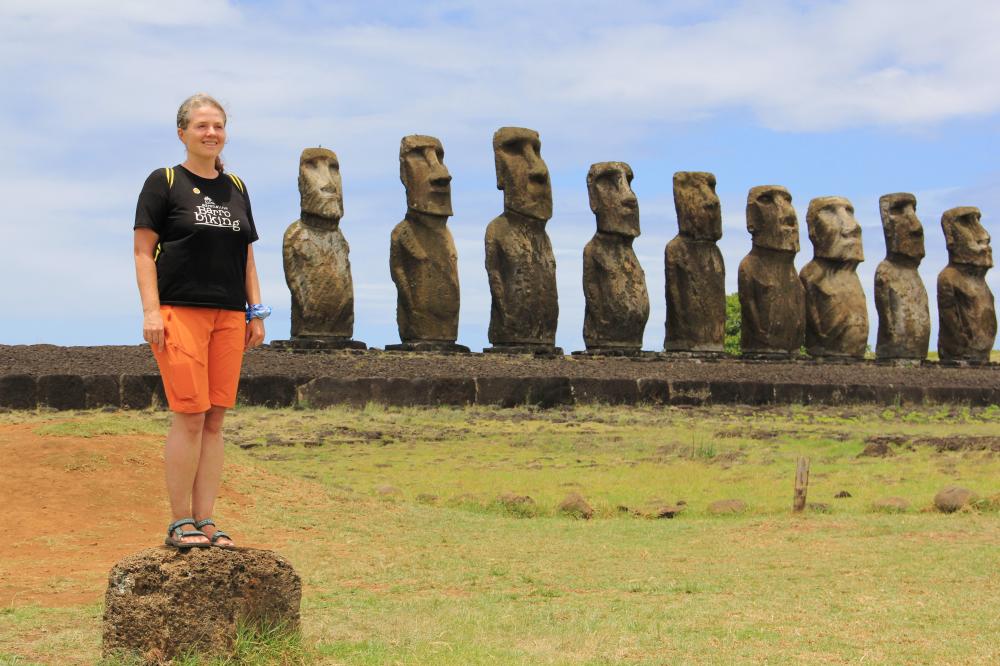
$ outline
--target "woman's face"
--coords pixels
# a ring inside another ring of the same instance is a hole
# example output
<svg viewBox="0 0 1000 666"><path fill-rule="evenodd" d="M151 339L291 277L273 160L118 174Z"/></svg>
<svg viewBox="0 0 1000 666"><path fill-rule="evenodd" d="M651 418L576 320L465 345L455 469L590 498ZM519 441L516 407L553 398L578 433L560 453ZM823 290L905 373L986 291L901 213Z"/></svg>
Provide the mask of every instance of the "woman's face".
<svg viewBox="0 0 1000 666"><path fill-rule="evenodd" d="M216 107L209 105L205 105L193 109L190 114L190 120L186 128L177 128L178 136L185 145L190 157L209 158L213 159L221 153L226 140L225 119L223 113Z"/></svg>

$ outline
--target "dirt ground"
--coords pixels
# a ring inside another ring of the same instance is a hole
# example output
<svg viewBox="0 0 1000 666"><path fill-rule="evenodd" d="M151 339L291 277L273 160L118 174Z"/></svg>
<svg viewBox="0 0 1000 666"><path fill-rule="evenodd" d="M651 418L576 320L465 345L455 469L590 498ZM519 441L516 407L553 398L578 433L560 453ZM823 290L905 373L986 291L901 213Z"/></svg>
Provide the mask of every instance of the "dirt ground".
<svg viewBox="0 0 1000 666"><path fill-rule="evenodd" d="M918 367L899 367L878 365L870 361L851 364L818 363L813 361L743 361L733 358L709 361L675 358L592 358L573 356L537 358L526 355L404 353L373 350L362 352L343 351L326 354L304 354L266 348L249 351L244 357L243 376L277 375L307 378L320 376L413 378L424 377L578 377L634 379L643 378L704 381L754 381L780 383L889 385L985 388L1000 387L1000 365L966 368L942 367L934 363ZM147 345L121 346L63 347L43 345L0 345L0 374L64 374L87 375L114 374L156 374L157 368Z"/></svg>
<svg viewBox="0 0 1000 666"><path fill-rule="evenodd" d="M37 424L27 425L0 425L0 471L0 496L3 500L4 528L0 544L0 607L35 602L49 607L97 602L104 594L107 573L117 560L140 549L162 544L169 515L163 480L162 437L149 436L44 437L36 433ZM224 480L216 513L235 523L254 506L252 501ZM239 539L239 532L227 524L227 530ZM227 474L238 477L238 470L228 469Z"/></svg>

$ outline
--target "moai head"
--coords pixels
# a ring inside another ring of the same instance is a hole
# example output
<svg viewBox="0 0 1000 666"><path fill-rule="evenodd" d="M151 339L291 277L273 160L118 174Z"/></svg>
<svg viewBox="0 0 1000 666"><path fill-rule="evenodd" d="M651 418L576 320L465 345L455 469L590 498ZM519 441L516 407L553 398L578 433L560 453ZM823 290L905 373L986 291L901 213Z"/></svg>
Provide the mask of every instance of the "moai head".
<svg viewBox="0 0 1000 666"><path fill-rule="evenodd" d="M548 169L540 154L540 142L538 133L530 129L510 127L503 127L494 133L493 144L495 156L497 187L504 192L504 208L528 217L546 221L552 217L552 192Z"/></svg>
<svg viewBox="0 0 1000 666"><path fill-rule="evenodd" d="M587 184L591 209L597 217L597 228L601 232L635 238L640 234L638 205L637 198L630 186L634 174L629 165L623 162L602 162L593 164L590 168L587 177Z"/></svg>
<svg viewBox="0 0 1000 666"><path fill-rule="evenodd" d="M799 230L796 212L792 205L792 198L788 190L782 186L767 185L752 187L748 194L746 209L746 223L754 246L769 249L795 253L799 252Z"/></svg>
<svg viewBox="0 0 1000 666"><path fill-rule="evenodd" d="M716 179L713 174L705 172L676 172L673 177L673 192L680 235L696 240L718 241L722 236L722 222L720 201L715 191Z"/></svg>
<svg viewBox="0 0 1000 666"><path fill-rule="evenodd" d="M944 212L941 223L949 256L949 263L970 265L986 268L993 267L992 253L989 234L980 222L981 215L979 209L974 207L957 207Z"/></svg>
<svg viewBox="0 0 1000 666"><path fill-rule="evenodd" d="M854 208L847 198L831 196L815 198L810 202L807 213L808 234L813 245L814 257L846 262L860 262L864 260L861 232L861 228L854 216Z"/></svg>
<svg viewBox="0 0 1000 666"><path fill-rule="evenodd" d="M333 151L323 148L308 148L301 152L298 183L301 200L301 212L310 225L327 227L336 227L343 214L342 186L338 159Z"/></svg>
<svg viewBox="0 0 1000 666"><path fill-rule="evenodd" d="M916 214L916 200L914 195L909 193L884 194L879 200L879 206L885 239L887 252L889 256L897 255L916 260L922 259L925 255L924 237L922 225Z"/></svg>
<svg viewBox="0 0 1000 666"><path fill-rule="evenodd" d="M443 162L444 154L441 142L434 137L421 135L409 135L401 140L399 157L400 163L400 178L406 189L407 205L409 210L436 216L452 216L450 181L451 176Z"/></svg>

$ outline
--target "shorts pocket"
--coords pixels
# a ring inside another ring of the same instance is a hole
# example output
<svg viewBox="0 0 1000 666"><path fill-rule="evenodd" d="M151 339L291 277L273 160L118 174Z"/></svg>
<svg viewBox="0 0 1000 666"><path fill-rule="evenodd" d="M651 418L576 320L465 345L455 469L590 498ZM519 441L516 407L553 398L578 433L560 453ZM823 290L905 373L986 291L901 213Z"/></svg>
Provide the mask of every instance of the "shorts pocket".
<svg viewBox="0 0 1000 666"><path fill-rule="evenodd" d="M199 377L206 373L206 369L202 363L188 353L181 347L175 344L167 343L166 348L166 359L169 366L169 381L173 395L179 400L188 401L198 398L199 382Z"/></svg>

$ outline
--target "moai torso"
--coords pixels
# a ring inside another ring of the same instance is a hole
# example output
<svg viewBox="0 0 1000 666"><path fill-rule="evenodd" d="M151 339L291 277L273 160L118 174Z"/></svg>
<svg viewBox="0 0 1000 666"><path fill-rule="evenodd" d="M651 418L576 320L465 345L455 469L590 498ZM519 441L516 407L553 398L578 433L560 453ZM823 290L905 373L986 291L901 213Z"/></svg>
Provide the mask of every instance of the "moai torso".
<svg viewBox="0 0 1000 666"><path fill-rule="evenodd" d="M866 350L869 331L866 302L860 280L856 273L856 265L822 259L814 259L804 266L800 274L805 291L806 305L806 326L805 345L809 354L815 357L846 357L863 358Z"/></svg>
<svg viewBox="0 0 1000 666"><path fill-rule="evenodd" d="M741 306L741 351L745 353L796 355L804 343L805 327L805 293L795 267L793 253L769 251L755 248L740 263L738 275L738 289Z"/></svg>
<svg viewBox="0 0 1000 666"><path fill-rule="evenodd" d="M397 322L402 342L455 342L458 331L460 296L456 248L446 222L452 214L450 184L451 177L443 163L443 147L435 137L412 135L402 138L400 150L401 179L407 192L407 215L392 231L390 247L390 272L397 289Z"/></svg>
<svg viewBox="0 0 1000 666"><path fill-rule="evenodd" d="M923 360L927 355L930 332L930 318L927 292L917 270L925 253L923 229L916 215L916 198L908 192L881 196L879 203L888 256L878 265L875 276L875 304L879 319L876 350L876 358Z"/></svg>
<svg viewBox="0 0 1000 666"><path fill-rule="evenodd" d="M633 240L640 234L638 201L630 186L633 176L631 168L623 162L604 162L592 165L587 176L590 205L597 218L597 232L585 247L583 254L583 284L586 303L583 336L588 350L616 349L634 351L641 351L643 335L650 308L644 272L633 249Z"/></svg>
<svg viewBox="0 0 1000 666"><path fill-rule="evenodd" d="M759 186L749 190L747 206L747 226L753 238L753 249L741 262L738 271L738 290L741 309L741 352L748 354L771 354L796 355L804 344L805 330L805 292L794 266L794 259L799 247L797 219L789 192L781 186Z"/></svg>
<svg viewBox="0 0 1000 666"><path fill-rule="evenodd" d="M404 219L394 229L391 236L390 261L392 277L397 289L397 321L401 340L405 342L428 341L456 341L458 332L460 296L456 251L452 235L445 225L432 226Z"/></svg>
<svg viewBox="0 0 1000 666"><path fill-rule="evenodd" d="M354 312L353 286L349 258L349 246L339 227L342 205L339 165L335 154L327 149L313 148L304 150L300 162L299 188L302 199L302 217L290 225L283 237L283 258L285 278L292 295L291 334L293 338L349 338L353 335Z"/></svg>
<svg viewBox="0 0 1000 666"><path fill-rule="evenodd" d="M926 289L915 265L888 259L881 261L875 273L875 302L879 320L876 354L879 359L907 359L922 360L926 358L929 345L930 329L929 303Z"/></svg>
<svg viewBox="0 0 1000 666"><path fill-rule="evenodd" d="M667 316L664 349L668 351L693 351L722 352L724 348L725 328L725 271L722 255L715 242L721 237L721 211L718 197L715 193L715 178L711 173L695 172L679 172L674 174L674 196L680 234L668 243L665 250L665 289Z"/></svg>
<svg viewBox="0 0 1000 666"><path fill-rule="evenodd" d="M537 133L529 129L507 127L496 131L493 142L496 163L498 188L504 191L504 212L488 225L485 236L485 262L492 298L489 340L495 346L525 346L554 347L558 313L558 305L554 254L544 226L552 213L551 185L547 168L540 155L540 144Z"/></svg>
<svg viewBox="0 0 1000 666"><path fill-rule="evenodd" d="M865 296L855 268L863 259L860 227L854 217L853 207L848 200L840 197L823 197L811 200L807 217L810 238L814 247L814 259L803 267L800 276L805 292L806 312L806 331L805 342L808 353L815 357L836 357L863 358L866 350L869 329Z"/></svg>
<svg viewBox="0 0 1000 666"><path fill-rule="evenodd" d="M994 296L986 282L985 275L993 264L989 235L981 224L979 210L970 206L947 210L941 219L949 254L949 263L938 276L937 291L939 322L938 350L941 360L987 362L996 337L997 323Z"/></svg>
<svg viewBox="0 0 1000 666"><path fill-rule="evenodd" d="M489 224L486 231L486 263L492 299L489 339L493 345L554 345L558 314L555 259L550 240L539 221L521 218L517 216L501 215Z"/></svg>
<svg viewBox="0 0 1000 666"><path fill-rule="evenodd" d="M598 232L584 248L583 280L586 303L584 326L584 341L588 348L618 348L636 350L641 349L645 326L648 320L650 307L644 272L633 249L631 239L625 239L620 236Z"/></svg>

